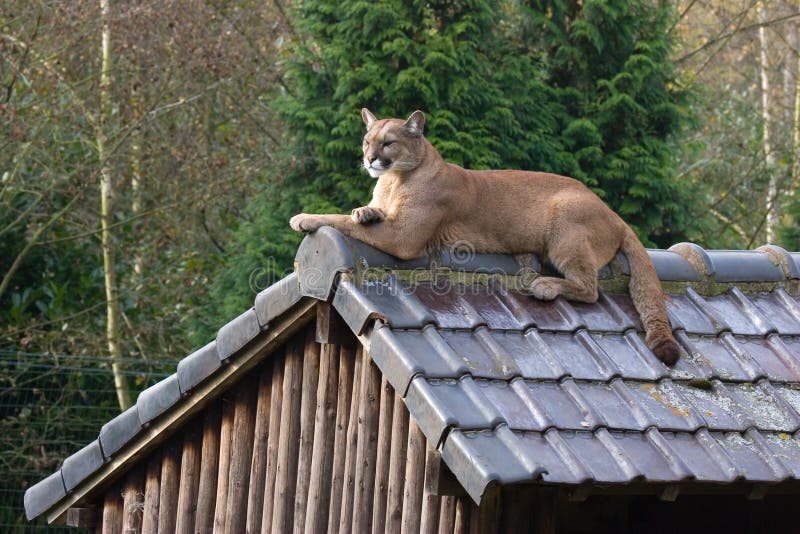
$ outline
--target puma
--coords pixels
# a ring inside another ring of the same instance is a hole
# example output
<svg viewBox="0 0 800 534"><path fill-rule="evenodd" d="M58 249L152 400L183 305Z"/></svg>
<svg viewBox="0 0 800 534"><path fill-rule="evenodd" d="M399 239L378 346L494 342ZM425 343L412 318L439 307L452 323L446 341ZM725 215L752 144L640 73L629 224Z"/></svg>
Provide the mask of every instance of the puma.
<svg viewBox="0 0 800 534"><path fill-rule="evenodd" d="M646 331L646 344L660 360L669 365L678 361L679 349L670 327L660 281L645 249L630 227L595 194L576 179L547 173L509 170L469 170L446 162L423 134L425 119L422 112L416 111L407 119L378 119L366 108L361 113L367 129L363 142L363 166L377 182L370 205L354 209L351 215L298 214L289 221L295 231L313 232L322 226L330 226L345 234L402 259L417 258L436 248L458 242L469 242L477 253L533 253L548 260L565 278L539 276L531 283L530 292L537 298L550 301L560 295L567 299L591 303L598 299L597 270L611 260L619 249L627 256L631 270L630 294Z"/></svg>

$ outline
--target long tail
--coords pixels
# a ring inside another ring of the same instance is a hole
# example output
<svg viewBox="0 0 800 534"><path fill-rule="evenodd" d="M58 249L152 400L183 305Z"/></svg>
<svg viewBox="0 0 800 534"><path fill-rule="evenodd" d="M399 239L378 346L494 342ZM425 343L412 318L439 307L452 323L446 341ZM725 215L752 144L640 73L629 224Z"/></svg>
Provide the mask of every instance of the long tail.
<svg viewBox="0 0 800 534"><path fill-rule="evenodd" d="M644 247L632 230L628 229L620 249L627 255L631 273L630 292L633 303L641 318L646 334L645 343L661 361L668 365L674 364L679 356L679 348L671 330L664 300L664 295L655 269Z"/></svg>

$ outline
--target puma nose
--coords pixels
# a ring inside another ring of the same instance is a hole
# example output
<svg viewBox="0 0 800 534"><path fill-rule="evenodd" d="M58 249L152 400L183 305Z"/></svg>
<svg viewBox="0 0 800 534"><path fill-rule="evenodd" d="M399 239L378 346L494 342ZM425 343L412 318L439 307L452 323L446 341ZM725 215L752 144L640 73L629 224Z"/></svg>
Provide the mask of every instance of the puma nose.
<svg viewBox="0 0 800 534"><path fill-rule="evenodd" d="M374 162L377 158L378 159L376 155L369 155L367 159L370 164Z"/></svg>

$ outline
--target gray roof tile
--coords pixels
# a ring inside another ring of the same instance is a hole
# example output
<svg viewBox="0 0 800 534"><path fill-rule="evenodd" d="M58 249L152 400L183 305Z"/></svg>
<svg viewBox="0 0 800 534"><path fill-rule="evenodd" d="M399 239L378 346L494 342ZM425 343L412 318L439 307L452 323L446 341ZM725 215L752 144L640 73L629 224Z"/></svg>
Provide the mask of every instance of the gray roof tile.
<svg viewBox="0 0 800 534"><path fill-rule="evenodd" d="M137 406L134 405L129 408L106 423L100 430L99 439L104 456L107 460L112 457L126 444L138 434L141 429L143 424L140 419Z"/></svg>
<svg viewBox="0 0 800 534"><path fill-rule="evenodd" d="M224 361L244 347L258 335L260 331L260 325L255 310L251 308L220 328L216 339L219 359Z"/></svg>
<svg viewBox="0 0 800 534"><path fill-rule="evenodd" d="M212 341L180 361L177 367L177 379L181 394L185 394L214 373L217 369L221 367L221 362L218 354L216 341Z"/></svg>
<svg viewBox="0 0 800 534"><path fill-rule="evenodd" d="M139 396L136 403L138 410L139 418L143 424L148 423L163 413L179 400L181 394L179 387L177 374L173 374L150 387L144 390Z"/></svg>
<svg viewBox="0 0 800 534"><path fill-rule="evenodd" d="M103 465L104 460L99 440L95 440L65 459L61 469L64 485L67 492L72 491L77 485Z"/></svg>
<svg viewBox="0 0 800 534"><path fill-rule="evenodd" d="M266 327L268 323L278 317L297 303L302 297L300 290L297 274L291 273L276 283L263 290L256 296L254 307L259 325L262 329Z"/></svg>
<svg viewBox="0 0 800 534"><path fill-rule="evenodd" d="M30 487L25 491L24 498L24 505L27 519L31 520L37 517L46 511L67 495L60 469Z"/></svg>
<svg viewBox="0 0 800 534"><path fill-rule="evenodd" d="M342 279L338 285L333 300L333 304L350 328L357 334L361 334L372 319L379 319L395 328L420 328L434 321L434 316L419 300L408 286L398 281L395 276L391 275L384 280L365 280L359 285L348 279Z"/></svg>

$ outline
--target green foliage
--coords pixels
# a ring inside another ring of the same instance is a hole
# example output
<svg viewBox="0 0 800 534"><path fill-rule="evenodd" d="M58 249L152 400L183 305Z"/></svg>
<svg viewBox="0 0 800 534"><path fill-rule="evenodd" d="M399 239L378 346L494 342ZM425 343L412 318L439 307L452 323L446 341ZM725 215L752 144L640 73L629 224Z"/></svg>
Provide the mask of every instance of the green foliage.
<svg viewBox="0 0 800 534"><path fill-rule="evenodd" d="M574 175L589 185L632 226L646 243L668 246L693 232L693 220L685 215L693 203L686 184L675 178L675 146L671 141L685 123L686 95L675 88L673 67L669 60L670 42L668 34L673 15L668 3L655 4L646 0L535 0L526 3L524 31L532 53L544 52L549 73L547 81L566 113L560 135L564 145L574 157L579 169Z"/></svg>
<svg viewBox="0 0 800 534"><path fill-rule="evenodd" d="M229 315L252 302L252 274L266 270L273 279L290 266L300 236L289 230L287 221L295 212L345 212L368 201L373 182L361 168L362 107L368 107L379 117L407 116L416 108L426 112L426 135L448 161L470 168L512 168L541 170L574 176L589 184L651 244L668 245L681 237L691 221L681 216L690 200L682 184L675 179L670 139L684 123L680 94L670 88L671 66L667 59L669 9L655 8L648 1L499 3L478 0L452 3L391 1L385 2L315 0L301 3L292 14L298 36L287 65L286 94L275 103L287 127L286 173L266 178L266 193L249 204L250 222L241 225L228 268L218 278L211 293L226 303L222 310Z"/></svg>

